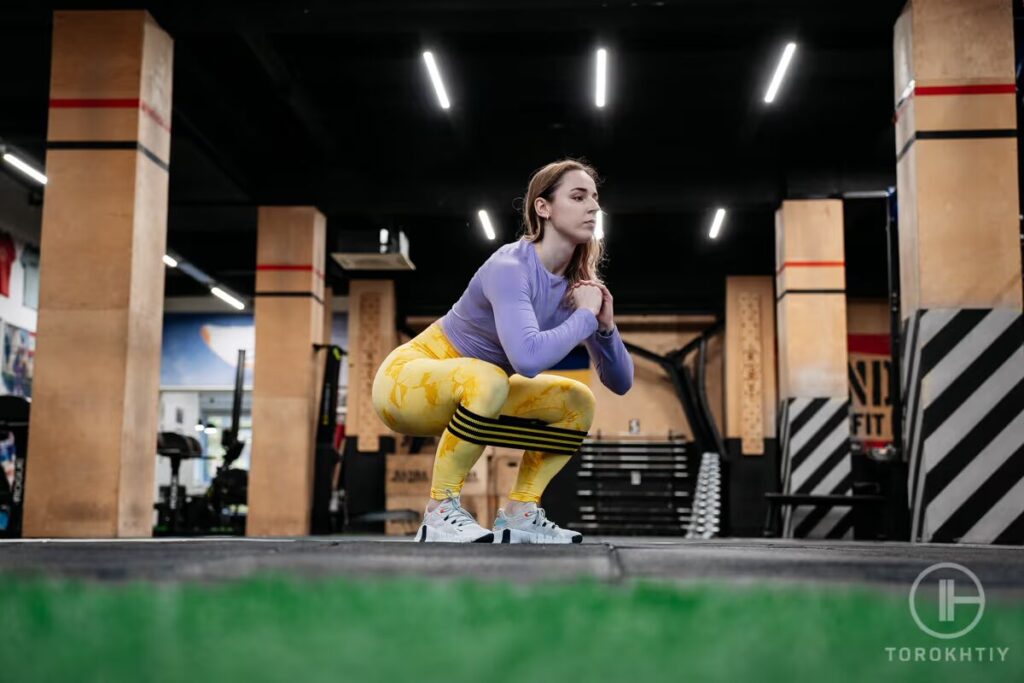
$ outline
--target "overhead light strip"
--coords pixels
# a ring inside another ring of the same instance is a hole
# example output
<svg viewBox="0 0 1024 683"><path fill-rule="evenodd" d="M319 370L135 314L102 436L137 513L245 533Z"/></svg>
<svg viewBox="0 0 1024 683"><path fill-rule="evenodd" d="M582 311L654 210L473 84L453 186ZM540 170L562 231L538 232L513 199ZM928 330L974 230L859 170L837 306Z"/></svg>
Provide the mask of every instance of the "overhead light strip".
<svg viewBox="0 0 1024 683"><path fill-rule="evenodd" d="M211 293L218 298L227 303L237 310L245 310L245 305L240 300L229 294L219 287L215 286L210 288Z"/></svg>
<svg viewBox="0 0 1024 683"><path fill-rule="evenodd" d="M595 103L596 107L602 108L606 105L607 85L607 50L603 48L596 50L596 64Z"/></svg>
<svg viewBox="0 0 1024 683"><path fill-rule="evenodd" d="M433 55L430 51L424 51L423 58L425 63L433 86L440 105L445 111L451 107L441 75Z"/></svg>
<svg viewBox="0 0 1024 683"><path fill-rule="evenodd" d="M764 98L764 103L771 103L774 101L797 47L796 43L791 42L786 45Z"/></svg>
<svg viewBox="0 0 1024 683"><path fill-rule="evenodd" d="M715 240L718 236L725 218L726 212L725 208L717 208L709 233L709 237Z"/></svg>
<svg viewBox="0 0 1024 683"><path fill-rule="evenodd" d="M45 174L37 170L15 155L6 151L2 157L5 162L33 180L43 185L47 184L47 178Z"/></svg>
<svg viewBox="0 0 1024 683"><path fill-rule="evenodd" d="M478 216L485 234L490 241L496 240L496 235L492 223L486 210L482 209L478 211Z"/></svg>

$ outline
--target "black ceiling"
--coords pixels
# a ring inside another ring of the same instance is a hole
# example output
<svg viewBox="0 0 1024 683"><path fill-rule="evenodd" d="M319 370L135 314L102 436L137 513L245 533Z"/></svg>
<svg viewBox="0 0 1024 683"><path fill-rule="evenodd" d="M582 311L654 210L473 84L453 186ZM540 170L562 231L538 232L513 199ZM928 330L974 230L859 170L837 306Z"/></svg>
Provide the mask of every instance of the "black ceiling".
<svg viewBox="0 0 1024 683"><path fill-rule="evenodd" d="M263 204L314 204L328 216L329 234L342 229L402 228L409 237L416 272L398 276L400 308L407 313L443 313L496 243L487 242L475 220L476 209L487 206L499 226L499 241L512 241L518 226L516 204L533 169L562 156L583 156L595 164L605 179L601 197L609 215L607 276L619 309L627 312L705 310L721 307L725 275L773 272L774 211L782 199L881 189L895 184L892 78L892 28L903 1L709 0L649 2L584 2L580 0L495 0L310 2L155 2L143 3L176 41L168 246L243 295L253 292L256 206ZM0 97L0 136L42 161L46 128L52 3L0 6L0 63L5 65ZM880 296L886 292L883 200L849 200L846 213L848 277L853 296ZM785 41L800 45L776 104L767 108L760 99ZM593 52L599 44L610 50L609 103L603 111L593 107ZM454 106L447 112L438 108L420 57L425 48L436 52ZM730 209L720 240L712 242L705 235L716 205ZM203 292L186 277L172 272L167 281L168 296ZM136 6L141 3L65 2L59 8ZM344 290L346 273L332 265L331 283Z"/></svg>

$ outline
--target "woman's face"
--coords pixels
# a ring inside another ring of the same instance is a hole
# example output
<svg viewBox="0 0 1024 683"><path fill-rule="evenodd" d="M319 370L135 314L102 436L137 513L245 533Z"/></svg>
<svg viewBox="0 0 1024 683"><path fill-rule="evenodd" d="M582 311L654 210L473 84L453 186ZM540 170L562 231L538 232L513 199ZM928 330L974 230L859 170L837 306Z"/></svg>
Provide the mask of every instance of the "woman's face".
<svg viewBox="0 0 1024 683"><path fill-rule="evenodd" d="M575 244L587 243L592 239L596 226L596 220L599 209L598 194L594 180L583 170L571 170L564 175L558 185L550 202L538 198L536 208L538 215L549 220L551 227Z"/></svg>

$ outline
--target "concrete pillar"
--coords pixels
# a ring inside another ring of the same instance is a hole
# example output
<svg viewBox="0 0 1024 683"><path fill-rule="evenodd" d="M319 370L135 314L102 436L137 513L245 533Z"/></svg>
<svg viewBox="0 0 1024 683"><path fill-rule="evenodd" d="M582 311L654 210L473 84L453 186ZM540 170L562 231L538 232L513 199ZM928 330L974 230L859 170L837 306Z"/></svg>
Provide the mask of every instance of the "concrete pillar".
<svg viewBox="0 0 1024 683"><path fill-rule="evenodd" d="M909 496L912 502L912 538L921 541L1024 544L1024 351L1016 127L1015 70L1012 6L1010 0L915 0L906 6L894 28L894 89L904 356L902 360L905 420L901 439L910 468Z"/></svg>
<svg viewBox="0 0 1024 683"><path fill-rule="evenodd" d="M394 435L375 413L372 403L372 386L376 371L385 358L397 345L394 283L390 280L351 280L349 290L349 380L346 427L346 437L357 437L357 449L364 452L379 450L379 437Z"/></svg>
<svg viewBox="0 0 1024 683"><path fill-rule="evenodd" d="M725 433L729 478L729 530L731 534L743 536L760 535L767 511L764 496L766 492L779 490L778 457L775 426L777 401L774 297L772 277L767 276L731 276L726 279L725 376Z"/></svg>
<svg viewBox="0 0 1024 683"><path fill-rule="evenodd" d="M34 392L29 443L31 459L26 481L25 536L123 537L151 535L163 302L172 80L172 40L145 11L59 11L54 13L47 162L41 243L42 256Z"/></svg>
<svg viewBox="0 0 1024 683"><path fill-rule="evenodd" d="M247 536L284 536L309 534L310 528L314 445L320 383L314 344L323 341L324 301L325 217L313 207L260 207L258 217L257 266L255 315L256 355L253 392L253 437L249 487Z"/></svg>
<svg viewBox="0 0 1024 683"><path fill-rule="evenodd" d="M835 200L785 201L776 214L776 281L781 427L782 475L785 492L797 494L846 494L852 490L851 475L845 279L842 201ZM786 511L784 533L798 537L852 537L853 516L850 508L800 508Z"/></svg>

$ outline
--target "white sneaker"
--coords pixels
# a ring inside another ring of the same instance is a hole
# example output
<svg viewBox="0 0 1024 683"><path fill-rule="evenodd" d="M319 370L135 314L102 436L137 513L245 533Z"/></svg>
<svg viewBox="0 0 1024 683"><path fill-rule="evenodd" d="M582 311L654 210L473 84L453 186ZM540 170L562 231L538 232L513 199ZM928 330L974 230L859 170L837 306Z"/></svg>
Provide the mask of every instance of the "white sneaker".
<svg viewBox="0 0 1024 683"><path fill-rule="evenodd" d="M420 542L492 543L494 536L492 532L479 525L470 513L460 506L459 497L448 491L448 497L432 511L425 511L423 522L414 539Z"/></svg>
<svg viewBox="0 0 1024 683"><path fill-rule="evenodd" d="M546 517L545 511L534 503L529 503L513 516L507 516L504 509L499 509L494 525L494 543L524 543L565 544L582 542L582 534L568 529L563 529Z"/></svg>

